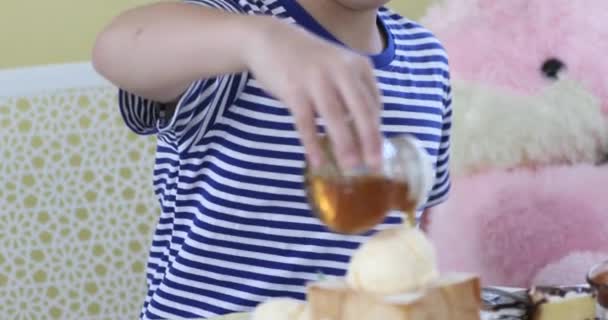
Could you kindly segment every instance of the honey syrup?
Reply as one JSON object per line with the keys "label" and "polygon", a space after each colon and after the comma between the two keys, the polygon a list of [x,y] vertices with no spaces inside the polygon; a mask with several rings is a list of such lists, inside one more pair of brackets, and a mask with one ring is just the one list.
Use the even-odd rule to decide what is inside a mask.
{"label": "honey syrup", "polygon": [[321,142],[328,161],[323,167],[312,170],[308,165],[305,169],[305,187],[311,208],[317,217],[332,231],[347,234],[358,234],[369,230],[383,222],[390,210],[398,210],[405,214],[407,221],[411,226],[415,225],[415,213],[419,200],[421,184],[416,178],[425,176],[413,174],[407,170],[423,170],[422,164],[418,164],[419,158],[415,156],[417,151],[412,145],[404,143],[400,145],[388,142],[391,148],[395,149],[385,160],[385,170],[383,174],[373,174],[365,171],[354,174],[344,174],[338,167],[328,141],[325,137]]}
{"label": "honey syrup", "polygon": [[361,176],[344,179],[335,179],[319,176],[311,176],[308,181],[309,195],[314,210],[322,222],[335,232],[349,234],[356,234],[364,232],[383,222],[388,212],[394,208],[408,214],[410,225],[412,222],[412,215],[415,208],[415,203],[409,199],[408,186],[404,183],[398,183],[381,176]]}

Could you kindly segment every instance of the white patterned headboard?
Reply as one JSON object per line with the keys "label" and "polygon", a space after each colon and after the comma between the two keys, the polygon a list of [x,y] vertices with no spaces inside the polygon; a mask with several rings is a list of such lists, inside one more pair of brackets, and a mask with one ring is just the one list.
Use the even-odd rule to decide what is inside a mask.
{"label": "white patterned headboard", "polygon": [[158,208],[151,185],[151,174],[155,144],[154,138],[135,137],[123,124],[116,103],[117,90],[95,73],[89,62],[0,71],[0,319],[136,319],[144,296],[146,258],[153,227],[158,216]]}

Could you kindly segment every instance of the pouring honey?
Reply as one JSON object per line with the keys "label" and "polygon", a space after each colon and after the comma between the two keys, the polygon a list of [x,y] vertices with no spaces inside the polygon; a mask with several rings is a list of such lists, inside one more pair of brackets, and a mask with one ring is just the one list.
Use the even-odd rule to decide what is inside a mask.
{"label": "pouring honey", "polygon": [[308,198],[314,213],[332,231],[345,234],[359,234],[371,229],[382,222],[390,211],[396,210],[406,214],[406,221],[411,225],[415,225],[416,210],[426,197],[432,185],[433,177],[431,162],[426,152],[419,144],[415,138],[409,135],[402,135],[383,140],[382,157],[382,169],[380,173],[373,173],[363,170],[346,174],[339,168],[328,137],[321,137],[321,143],[327,160],[324,165],[319,168],[313,169],[307,165],[305,171],[305,186]]}

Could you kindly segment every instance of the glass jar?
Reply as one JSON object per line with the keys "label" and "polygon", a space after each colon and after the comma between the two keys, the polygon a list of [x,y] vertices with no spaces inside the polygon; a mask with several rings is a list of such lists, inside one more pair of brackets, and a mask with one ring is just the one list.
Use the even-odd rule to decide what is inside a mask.
{"label": "glass jar", "polygon": [[384,221],[389,212],[395,210],[405,214],[405,222],[415,226],[416,211],[426,199],[434,181],[433,165],[429,155],[416,138],[410,135],[399,135],[394,137],[384,139],[382,149],[382,167],[380,172],[374,174],[365,168],[351,172],[345,172],[339,168],[329,140],[326,136],[321,138],[321,144],[324,150],[326,161],[320,168],[314,169],[307,165],[305,169],[305,187],[307,196],[312,209],[316,216],[331,230],[338,233],[351,234],[358,234],[369,230]]}

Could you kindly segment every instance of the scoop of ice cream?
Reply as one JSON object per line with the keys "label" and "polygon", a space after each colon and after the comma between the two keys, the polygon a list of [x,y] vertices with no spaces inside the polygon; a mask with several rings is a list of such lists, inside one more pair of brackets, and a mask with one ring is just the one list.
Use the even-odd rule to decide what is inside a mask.
{"label": "scoop of ice cream", "polygon": [[270,299],[263,303],[257,306],[252,315],[251,320],[307,320],[305,317],[307,313],[306,310],[306,304],[303,302],[298,300],[287,298],[273,298],[275,299]]}
{"label": "scoop of ice cream", "polygon": [[379,232],[360,247],[352,257],[347,274],[347,281],[353,289],[366,291],[372,293],[384,295],[398,294],[418,289],[428,284],[439,276],[435,250],[432,244],[423,232],[415,228],[408,228],[398,227]]}
{"label": "scoop of ice cream", "polygon": [[315,320],[317,319],[313,319],[310,308],[307,306],[305,306],[302,311],[299,315],[295,320]]}

